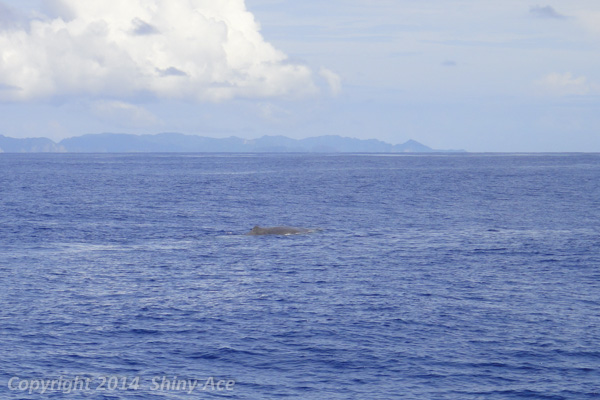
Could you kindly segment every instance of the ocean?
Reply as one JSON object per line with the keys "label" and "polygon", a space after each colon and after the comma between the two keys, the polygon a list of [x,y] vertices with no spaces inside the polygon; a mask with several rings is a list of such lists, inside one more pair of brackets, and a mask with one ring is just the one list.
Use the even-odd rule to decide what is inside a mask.
{"label": "ocean", "polygon": [[[427,155],[195,154],[0,154],[0,398],[5,399],[393,399],[600,399],[600,154],[431,154]],[[245,236],[252,227],[285,225],[316,229],[313,233],[288,236]]]}

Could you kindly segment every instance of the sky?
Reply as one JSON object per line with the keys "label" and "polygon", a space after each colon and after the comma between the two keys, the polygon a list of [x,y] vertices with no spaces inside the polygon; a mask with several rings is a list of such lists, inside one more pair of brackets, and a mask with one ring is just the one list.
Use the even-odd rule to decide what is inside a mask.
{"label": "sky", "polygon": [[55,140],[92,133],[112,132],[140,134],[174,132],[214,137],[236,136],[251,139],[271,134],[299,138],[331,134],[364,139],[377,139],[396,144],[412,139],[437,149],[462,149],[474,152],[600,152],[600,2],[594,0],[525,1],[521,0],[327,0],[35,0],[0,0],[0,134],[12,137],[46,137]]}

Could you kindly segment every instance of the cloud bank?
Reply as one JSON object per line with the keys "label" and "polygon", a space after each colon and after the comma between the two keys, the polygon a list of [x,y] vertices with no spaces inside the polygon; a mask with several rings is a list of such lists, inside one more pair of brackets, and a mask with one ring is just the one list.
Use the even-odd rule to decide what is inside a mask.
{"label": "cloud bank", "polygon": [[283,96],[295,97],[318,92],[312,71],[306,66],[289,62],[286,55],[264,40],[252,13],[246,9],[244,0],[137,0],[117,1],[95,0],[52,0],[47,3],[49,16],[31,20],[26,27],[15,27],[0,19],[0,99],[7,101],[20,101],[57,96],[85,95],[95,97],[123,98],[141,96],[207,101],[221,101],[237,97],[261,98]]}

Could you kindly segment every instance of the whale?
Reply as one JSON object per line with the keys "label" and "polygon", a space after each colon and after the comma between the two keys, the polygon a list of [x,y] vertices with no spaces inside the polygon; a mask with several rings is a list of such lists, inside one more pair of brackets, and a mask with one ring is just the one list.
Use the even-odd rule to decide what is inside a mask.
{"label": "whale", "polygon": [[254,226],[251,231],[246,234],[247,235],[255,236],[256,235],[292,235],[297,234],[308,233],[312,231],[310,229],[294,227],[283,226],[267,227]]}

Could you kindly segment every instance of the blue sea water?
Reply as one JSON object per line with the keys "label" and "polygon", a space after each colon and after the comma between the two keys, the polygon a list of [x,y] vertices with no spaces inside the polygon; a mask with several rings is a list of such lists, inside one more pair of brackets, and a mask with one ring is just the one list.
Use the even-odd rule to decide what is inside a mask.
{"label": "blue sea water", "polygon": [[[512,399],[597,399],[600,395],[600,154],[512,155],[134,155],[0,155],[0,160],[0,399],[8,399]],[[315,233],[291,236],[243,236],[254,226],[287,225],[321,229]],[[44,391],[34,385],[54,380],[53,388]],[[181,382],[199,382],[193,391]]]}

